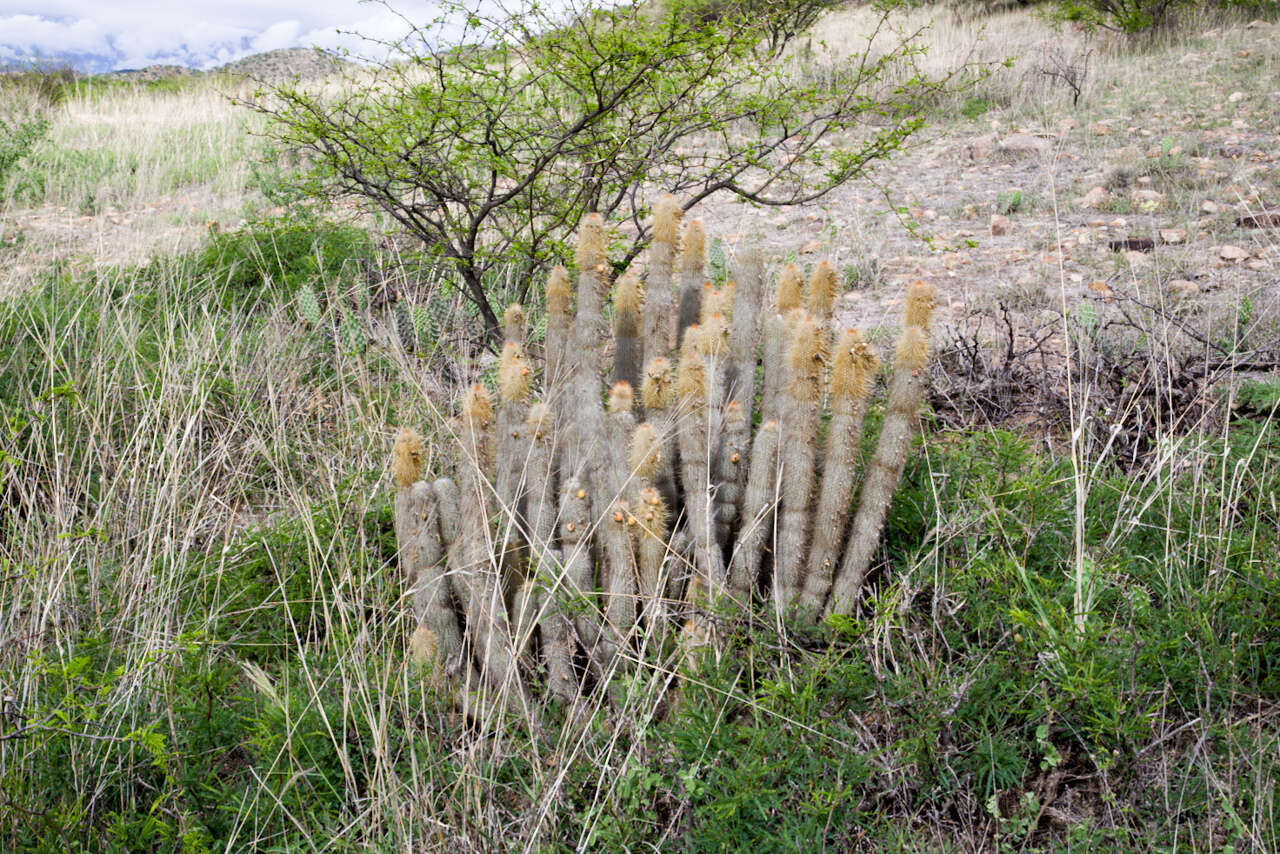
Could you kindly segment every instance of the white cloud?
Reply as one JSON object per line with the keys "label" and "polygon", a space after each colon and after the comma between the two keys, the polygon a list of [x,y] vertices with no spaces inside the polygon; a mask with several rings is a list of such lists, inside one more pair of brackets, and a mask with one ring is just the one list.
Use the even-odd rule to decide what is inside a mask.
{"label": "white cloud", "polygon": [[252,48],[255,52],[260,52],[282,48],[298,46],[301,24],[295,18],[274,23],[253,39]]}
{"label": "white cloud", "polygon": [[[76,58],[82,63],[121,68],[168,62],[206,68],[256,52],[288,47],[348,48],[358,55],[374,52],[360,39],[338,31],[354,31],[378,39],[394,40],[406,34],[408,27],[404,18],[383,6],[351,0],[277,0],[259,3],[248,0],[192,0],[178,5],[168,0],[140,0],[108,2],[97,0],[0,0],[0,62],[23,62],[38,57],[49,59]],[[396,5],[410,20],[425,22],[436,16],[436,5],[428,0],[410,0]]]}

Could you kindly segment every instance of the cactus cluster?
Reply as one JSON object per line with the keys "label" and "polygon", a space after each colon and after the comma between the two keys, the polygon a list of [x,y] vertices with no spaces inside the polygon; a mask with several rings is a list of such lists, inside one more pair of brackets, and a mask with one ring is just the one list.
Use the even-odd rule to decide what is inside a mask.
{"label": "cactus cluster", "polygon": [[923,282],[908,287],[904,326],[889,375],[884,422],[870,459],[862,466],[862,419],[880,371],[876,353],[856,330],[833,328],[836,272],[823,261],[806,278],[794,264],[781,270],[771,295],[761,254],[749,248],[728,261],[719,287],[708,281],[707,238],[699,221],[681,223],[679,203],[667,195],[657,203],[645,283],[628,271],[612,285],[612,347],[605,318],[610,286],[602,219],[589,215],[581,226],[574,275],[559,267],[548,277],[545,359],[536,365],[525,343],[525,313],[516,305],[507,311],[495,402],[481,384],[469,389],[447,441],[438,443],[455,475],[425,483],[427,444],[414,430],[401,430],[394,451],[397,535],[417,627],[411,649],[438,680],[467,676],[524,691],[531,675],[539,672],[549,694],[572,700],[587,684],[669,645],[713,639],[717,609],[767,604],[788,616],[811,619],[855,610],[918,424],[933,294]]}

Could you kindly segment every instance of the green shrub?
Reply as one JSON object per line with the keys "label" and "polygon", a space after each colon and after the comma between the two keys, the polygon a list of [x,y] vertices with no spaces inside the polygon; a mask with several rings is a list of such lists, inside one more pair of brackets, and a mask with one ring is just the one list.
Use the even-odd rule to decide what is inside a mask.
{"label": "green shrub", "polygon": [[1058,20],[1072,22],[1090,29],[1100,28],[1134,36],[1172,28],[1178,24],[1180,16],[1198,8],[1224,10],[1253,15],[1273,15],[1280,11],[1280,3],[1275,0],[1220,0],[1199,5],[1196,0],[1058,0],[1053,16]]}
{"label": "green shrub", "polygon": [[1245,412],[1264,418],[1275,419],[1280,412],[1280,377],[1271,377],[1263,380],[1252,380],[1242,383],[1236,393],[1236,402],[1238,407]]}
{"label": "green shrub", "polygon": [[227,298],[238,303],[249,303],[265,299],[284,299],[293,294],[300,285],[319,281],[350,285],[369,275],[374,247],[371,235],[358,227],[306,217],[282,217],[258,221],[232,232],[214,234],[205,248],[195,254],[196,271],[224,290]]}
{"label": "green shrub", "polygon": [[21,161],[28,156],[36,145],[47,133],[49,126],[48,120],[42,116],[36,116],[17,119],[7,120],[0,118],[0,189],[6,186],[13,168]]}
{"label": "green shrub", "polygon": [[[664,4],[580,3],[568,15],[528,0],[475,16],[464,2],[441,2],[438,19],[402,42],[402,54],[370,69],[371,78],[332,97],[288,85],[260,95],[248,105],[271,120],[268,132],[282,148],[308,156],[307,186],[320,197],[360,197],[394,218],[427,249],[442,251],[483,317],[488,337],[497,341],[502,307],[485,288],[492,269],[512,263],[543,270],[568,254],[563,241],[589,211],[620,221],[646,221],[653,201],[632,190],[653,180],[678,196],[702,199],[714,187],[756,204],[789,205],[820,198],[896,151],[921,126],[927,101],[950,85],[914,67],[920,51],[910,35],[899,38],[882,19],[875,52],[839,63],[840,86],[807,81],[777,61],[832,0],[677,0]],[[647,230],[622,238],[609,254],[630,262],[649,240]],[[718,135],[714,165],[705,157],[706,130],[733,120],[741,132]],[[853,148],[821,144],[827,139],[855,130],[873,141]]]}

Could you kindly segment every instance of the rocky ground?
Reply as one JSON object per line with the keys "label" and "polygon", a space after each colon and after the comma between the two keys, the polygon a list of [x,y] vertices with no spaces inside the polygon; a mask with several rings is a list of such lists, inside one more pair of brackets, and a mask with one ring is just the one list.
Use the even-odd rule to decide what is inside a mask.
{"label": "rocky ground", "polygon": [[725,199],[710,201],[700,213],[731,244],[755,238],[780,257],[798,248],[800,260],[833,257],[844,268],[850,289],[841,302],[846,321],[866,328],[893,324],[903,282],[923,277],[938,286],[953,321],[970,310],[1005,305],[1022,313],[1068,310],[1086,300],[1106,304],[1116,290],[1143,294],[1150,300],[1190,306],[1232,306],[1249,297],[1256,322],[1276,321],[1280,298],[1280,77],[1259,74],[1251,87],[1247,78],[1262,69],[1275,70],[1280,49],[1273,27],[1257,23],[1236,33],[1235,47],[1185,52],[1176,63],[1176,79],[1152,83],[1141,104],[1132,103],[1137,93],[1099,81],[1093,98],[1074,111],[1065,92],[1043,105],[1042,116],[989,114],[925,130],[908,150],[873,173],[874,187],[854,182],[809,207],[782,211],[754,208]]}

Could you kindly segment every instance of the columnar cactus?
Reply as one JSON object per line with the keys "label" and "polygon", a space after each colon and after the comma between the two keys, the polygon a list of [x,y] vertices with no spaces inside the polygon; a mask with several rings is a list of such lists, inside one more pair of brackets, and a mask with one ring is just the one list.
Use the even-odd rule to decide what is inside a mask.
{"label": "columnar cactus", "polygon": [[675,329],[675,307],[672,286],[674,267],[679,237],[681,209],[675,197],[669,194],[660,198],[655,208],[652,239],[649,254],[648,285],[644,300],[644,359],[648,360],[670,357]]}
{"label": "columnar cactus", "polygon": [[628,270],[617,282],[614,300],[614,337],[615,343],[614,382],[628,382],[634,389],[639,386],[643,352],[641,317],[643,298],[638,277]]}
{"label": "columnar cactus", "polygon": [[[921,283],[910,287],[881,433],[865,473],[859,467],[863,417],[876,384],[877,358],[853,328],[831,336],[838,277],[825,261],[815,265],[807,284],[794,264],[782,269],[772,301],[765,294],[765,265],[759,252],[748,248],[728,263],[731,279],[715,287],[706,281],[706,236],[699,222],[685,223],[678,260],[679,207],[672,197],[657,203],[646,285],[628,271],[614,285],[612,366],[605,365],[604,322],[609,275],[602,220],[593,215],[582,222],[574,276],[557,267],[547,281],[546,359],[540,370],[525,350],[525,312],[515,306],[503,317],[506,340],[497,370],[500,404],[495,413],[483,386],[469,390],[448,443],[455,452],[455,476],[422,482],[428,448],[421,436],[402,430],[395,445],[396,529],[416,624],[412,648],[438,680],[478,671],[489,686],[518,683],[543,672],[546,693],[570,703],[611,674],[660,651],[674,633],[685,644],[705,644],[717,635],[711,608],[750,608],[762,597],[781,612],[800,617],[855,611],[916,430],[923,397],[932,291]],[[605,407],[601,383],[612,372],[612,389]]]}
{"label": "columnar cactus", "polygon": [[783,471],[778,543],[774,575],[774,594],[779,606],[788,609],[798,595],[804,582],[808,529],[816,467],[818,434],[821,409],[823,367],[826,357],[825,334],[817,319],[802,310],[797,310],[792,326],[782,415],[781,464]]}
{"label": "columnar cactus", "polygon": [[856,329],[848,329],[842,335],[835,348],[830,383],[831,418],[827,432],[822,483],[815,518],[819,523],[815,524],[807,562],[808,572],[801,596],[801,605],[811,609],[821,608],[831,587],[840,548],[843,543],[856,476],[858,454],[866,403],[871,392],[878,361],[873,351]]}
{"label": "columnar cactus", "polygon": [[702,223],[696,219],[685,224],[680,251],[680,287],[678,313],[677,340],[678,345],[682,345],[686,329],[697,322],[701,313],[701,299],[704,281],[705,261],[705,233]]}
{"label": "columnar cactus", "polygon": [[856,604],[893,495],[901,477],[912,439],[918,428],[919,411],[924,399],[924,373],[928,357],[928,327],[935,300],[933,289],[922,281],[908,287],[903,331],[898,341],[884,421],[874,454],[863,482],[859,504],[840,572],[835,581],[827,608],[828,613],[850,611]]}

